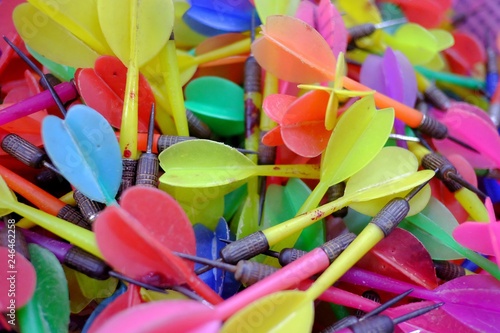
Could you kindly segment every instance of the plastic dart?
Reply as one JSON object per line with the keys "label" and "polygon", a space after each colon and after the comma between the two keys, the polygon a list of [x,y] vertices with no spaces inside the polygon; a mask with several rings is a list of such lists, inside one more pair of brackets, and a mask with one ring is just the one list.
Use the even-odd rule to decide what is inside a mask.
{"label": "plastic dart", "polygon": [[500,127],[500,84],[499,84],[491,98],[490,103],[488,110],[489,117],[490,117],[494,124],[497,128]]}
{"label": "plastic dart", "polygon": [[[430,179],[435,173],[426,169],[426,173],[416,172],[411,172],[399,179],[391,181],[390,178],[376,186],[369,183],[375,179],[365,180],[358,179],[354,176],[347,181],[345,195],[333,202],[328,203],[306,213],[267,229],[259,231],[236,241],[225,247],[221,252],[221,256],[226,262],[235,263],[242,259],[248,259],[268,249],[280,241],[301,230],[307,226],[350,204],[383,197],[389,195],[406,191]],[[400,148],[392,147],[381,151],[379,159],[375,158],[371,163],[379,163],[385,160],[384,156],[390,155],[392,160],[397,153],[394,149],[405,153],[405,159],[409,152]],[[369,163],[360,173],[364,170],[369,173],[374,174]],[[397,184],[401,180],[399,188]],[[365,179],[367,174],[363,173]]]}
{"label": "plastic dart", "polygon": [[383,304],[374,309],[358,318],[354,316],[349,316],[342,319],[337,322],[331,326],[323,330],[321,333],[328,333],[335,332],[342,329],[372,317],[379,315],[387,309],[391,307],[404,298],[410,294],[413,290],[411,289],[389,300]]}
{"label": "plastic dart", "polygon": [[450,100],[446,94],[441,90],[433,83],[428,80],[421,74],[417,71],[415,71],[417,81],[417,85],[419,90],[427,101],[440,110],[445,111],[450,108]]}
{"label": "plastic dart", "polygon": [[[276,176],[318,179],[318,165],[282,165],[276,166],[256,165],[249,159],[235,149],[218,142],[203,140],[189,140],[174,145],[163,151],[159,156],[161,168],[166,172],[159,178],[161,182],[166,185],[179,187],[192,188],[223,186],[228,186],[257,175],[264,176]],[[210,173],[202,171],[210,169]],[[232,164],[227,164],[230,159]],[[182,160],[178,157],[182,155]]]}
{"label": "plastic dart", "polygon": [[[409,211],[408,201],[427,183],[424,183],[411,191],[405,198],[397,198],[390,201],[358,236],[320,276],[306,292],[296,291],[286,291],[270,294],[249,305],[232,317],[224,324],[222,332],[230,332],[247,327],[248,319],[263,308],[267,308],[271,304],[275,304],[278,300],[287,304],[287,308],[273,307],[263,324],[254,331],[267,332],[274,329],[278,332],[285,332],[295,326],[304,331],[311,328],[313,320],[313,301],[334,283],[351,267],[377,243],[392,231],[406,215]],[[294,313],[293,317],[289,313]]]}
{"label": "plastic dart", "polygon": [[[304,22],[290,17],[280,17],[276,16],[267,22],[264,37],[256,40],[251,47],[256,59],[263,68],[282,79],[294,82],[312,83],[331,80],[335,79],[335,59],[329,47],[318,33]],[[416,110],[375,91],[374,95],[376,107],[383,108],[394,108],[396,117],[412,128],[417,128],[426,134],[438,139],[449,138],[447,127],[433,118],[423,115]],[[344,88],[356,91],[372,91],[369,88],[345,76],[342,83]],[[280,31],[274,31],[274,26],[295,31],[304,39],[300,39],[287,35],[280,35]],[[315,52],[306,54],[302,51],[307,49],[306,45],[311,45],[316,44]],[[275,44],[275,38],[280,38],[280,44]],[[300,68],[300,70],[291,70],[291,68]],[[459,141],[469,149],[468,145]]]}
{"label": "plastic dart", "polygon": [[[50,115],[44,118],[42,125],[42,133],[45,149],[51,160],[63,176],[77,189],[90,199],[109,205],[116,204],[115,197],[122,179],[122,162],[120,156],[120,149],[113,130],[105,118],[96,111],[86,105],[77,105],[70,108],[64,120]],[[133,175],[135,178],[135,168]]]}
{"label": "plastic dart", "polygon": [[[333,262],[344,249],[355,239],[356,235],[352,233],[346,233],[335,238],[325,243],[319,247],[324,251],[328,258],[330,262]],[[301,257],[307,254],[307,251],[305,251],[293,248],[285,248],[278,252],[278,251],[267,250],[261,253],[276,258],[277,258],[281,266],[285,266],[296,260]],[[222,240],[224,242],[229,243],[233,243],[232,241]]]}
{"label": "plastic dart", "polygon": [[[147,283],[163,287],[186,284],[193,290],[212,304],[220,303],[222,299],[193,273],[193,267],[175,256],[172,251],[194,254],[196,246],[193,229],[186,215],[180,206],[174,199],[164,192],[155,188],[139,186],[133,186],[124,192],[120,200],[120,205],[109,206],[99,214],[94,224],[96,239],[106,261],[117,271],[123,274]],[[134,258],[135,264],[131,265],[130,258]]]}
{"label": "plastic dart", "polygon": [[347,29],[349,42],[351,43],[361,38],[366,37],[374,33],[377,30],[406,23],[409,21],[404,17],[401,18],[389,20],[374,24],[375,23],[368,23],[357,25]]}
{"label": "plastic dart", "polygon": [[66,110],[61,100],[55,90],[52,86],[47,79],[45,75],[23,52],[6,37],[4,36],[3,38],[9,45],[18,55],[22,59],[29,65],[31,69],[35,71],[41,78],[45,83],[46,88],[49,90],[63,116],[66,114]]}
{"label": "plastic dart", "polygon": [[153,104],[151,108],[150,120],[149,124],[147,141],[147,145],[146,152],[141,154],[138,161],[136,174],[135,181],[135,185],[147,186],[157,188],[159,183],[158,177],[159,169],[159,163],[158,156],[152,152],[153,142],[154,127],[155,111],[155,105]]}
{"label": "plastic dart", "polygon": [[494,46],[494,35],[490,33],[486,40],[487,40],[486,50],[487,60],[486,67],[487,71],[486,76],[486,87],[485,85],[486,92],[489,97],[492,97],[497,88],[499,79],[499,75],[497,61],[497,53]]}

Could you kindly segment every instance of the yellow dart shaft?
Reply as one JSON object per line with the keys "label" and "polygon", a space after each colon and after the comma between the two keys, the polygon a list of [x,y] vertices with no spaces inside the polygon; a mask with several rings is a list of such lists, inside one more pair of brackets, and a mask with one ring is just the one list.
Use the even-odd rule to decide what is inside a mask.
{"label": "yellow dart shaft", "polygon": [[386,236],[379,227],[371,223],[370,222],[354,240],[327,269],[323,273],[307,291],[308,297],[312,300],[317,298],[327,289],[352,267],[371,249]]}
{"label": "yellow dart shaft", "polygon": [[8,201],[8,206],[18,214],[27,218],[41,227],[49,231],[75,245],[98,257],[104,259],[100,251],[97,246],[94,233],[86,229],[84,229],[59,218],[53,216],[40,210],[34,208],[25,204],[13,201]]}

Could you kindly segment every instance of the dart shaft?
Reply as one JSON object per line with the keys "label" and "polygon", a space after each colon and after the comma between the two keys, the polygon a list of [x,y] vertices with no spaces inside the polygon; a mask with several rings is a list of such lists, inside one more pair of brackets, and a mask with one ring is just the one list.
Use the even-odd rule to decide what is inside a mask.
{"label": "dart shaft", "polygon": [[[394,108],[396,117],[412,128],[417,128],[421,123],[423,119],[423,115],[418,111],[403,104],[378,92],[375,92],[374,95],[376,106],[379,108],[387,108],[391,107]],[[369,91],[373,90],[364,85],[353,80],[347,77],[344,77],[343,82],[344,87],[350,90],[365,91]]]}

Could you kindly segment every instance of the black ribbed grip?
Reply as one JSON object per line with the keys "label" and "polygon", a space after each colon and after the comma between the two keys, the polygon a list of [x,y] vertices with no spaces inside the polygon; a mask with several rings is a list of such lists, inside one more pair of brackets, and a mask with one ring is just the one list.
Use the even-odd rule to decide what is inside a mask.
{"label": "black ribbed grip", "polygon": [[367,24],[363,24],[355,26],[352,27],[348,29],[348,35],[350,36],[351,40],[352,41],[365,37],[369,36],[374,33],[376,29],[375,25],[368,23]]}
{"label": "black ribbed grip", "polygon": [[347,233],[339,236],[323,244],[321,247],[329,259],[331,264],[340,254],[357,236],[353,233]]}
{"label": "black ribbed grip", "polygon": [[402,198],[394,198],[385,205],[375,217],[374,217],[370,223],[372,223],[376,225],[384,232],[385,236],[389,235],[407,215],[409,211],[410,207],[408,202]]}
{"label": "black ribbed grip", "polygon": [[437,108],[444,111],[450,108],[450,100],[447,95],[445,95],[443,91],[442,91],[434,85],[432,83],[424,92],[424,97],[425,97],[427,101]]}
{"label": "black ribbed grip", "polygon": [[451,173],[458,176],[458,171],[446,157],[437,153],[431,153],[426,155],[422,159],[421,164],[423,168],[430,170],[434,170],[439,169],[436,175],[451,192],[455,192],[463,187],[461,185],[447,176]]}
{"label": "black ribbed grip", "polygon": [[186,114],[188,125],[190,135],[191,135],[198,138],[207,139],[213,139],[214,136],[210,128],[203,122],[193,114],[190,110],[186,110]]}
{"label": "black ribbed grip", "polygon": [[[381,303],[381,299],[379,295],[379,294],[372,290],[368,290],[364,292],[363,291],[362,297],[368,299],[377,303]],[[357,318],[360,318],[366,314],[366,312],[360,309],[358,309],[355,314]]]}
{"label": "black ribbed grip", "polygon": [[243,284],[243,285],[248,286],[254,284],[272,274],[279,270],[278,268],[271,266],[245,260],[240,260],[236,266],[235,279]]}
{"label": "black ribbed grip", "polygon": [[3,150],[25,164],[31,167],[37,168],[41,168],[43,166],[43,162],[47,160],[47,156],[45,152],[31,143],[16,134],[8,134],[3,140],[1,146]]}
{"label": "black ribbed grip", "polygon": [[244,74],[244,92],[256,92],[260,93],[261,89],[261,67],[253,56],[249,56],[245,63]]}
{"label": "black ribbed grip", "polygon": [[229,244],[221,250],[221,257],[226,263],[235,264],[239,261],[249,259],[269,249],[269,245],[267,240],[264,234],[260,231],[258,231],[232,243]]}
{"label": "black ribbed grip", "polygon": [[105,208],[104,204],[94,201],[90,199],[77,190],[73,191],[73,196],[83,216],[89,223],[93,223],[97,217],[100,211],[101,211]]}
{"label": "black ribbed grip", "polygon": [[428,116],[424,115],[421,123],[418,127],[417,129],[421,132],[433,138],[439,139],[443,139],[447,137],[448,133],[448,130],[446,126],[433,118]]}
{"label": "black ribbed grip", "polygon": [[284,248],[280,253],[278,260],[281,266],[285,266],[294,261],[308,253],[305,251],[293,248]]}
{"label": "black ribbed grip", "polygon": [[[345,182],[340,182],[340,183],[333,185],[329,187],[326,193],[326,195],[328,202],[331,202],[336,200],[343,196],[345,191],[345,186],[346,186]],[[346,216],[348,212],[348,207],[344,207],[332,213],[332,216],[342,218]]]}
{"label": "black ribbed grip", "polygon": [[109,278],[109,272],[111,269],[106,263],[99,258],[87,252],[80,248],[73,246],[67,253],[64,259],[63,263],[67,266],[92,278],[100,280],[104,280]]}
{"label": "black ribbed grip", "polygon": [[379,315],[370,317],[358,322],[348,328],[355,333],[381,333],[394,332],[395,328],[393,321],[391,318],[385,315]]}
{"label": "black ribbed grip", "polygon": [[465,270],[462,266],[454,264],[444,260],[433,260],[434,265],[436,272],[437,277],[443,280],[447,281],[460,277],[465,276]]}
{"label": "black ribbed grip", "polygon": [[27,243],[25,238],[20,229],[21,228],[15,227],[13,229],[13,225],[9,223],[9,224],[3,226],[3,227],[0,231],[0,246],[5,247],[12,249],[13,244],[16,254],[20,254],[28,260],[30,260],[30,256]]}
{"label": "black ribbed grip", "polygon": [[258,151],[258,164],[261,165],[271,165],[275,163],[276,155],[276,147],[272,146],[268,146],[262,143],[262,137],[268,132],[262,131],[261,130]]}
{"label": "black ribbed grip", "polygon": [[122,162],[123,169],[122,176],[122,180],[120,189],[120,193],[123,193],[126,189],[135,185],[135,181],[137,166],[137,160],[127,159],[123,159]]}
{"label": "black ribbed grip", "polygon": [[136,176],[136,185],[146,186],[147,187],[158,188],[159,182],[158,174],[159,172],[159,162],[158,158],[155,154],[149,153],[143,153],[140,157],[138,162]]}
{"label": "black ribbed grip", "polygon": [[57,215],[57,217],[65,220],[81,227],[85,229],[91,230],[91,225],[87,222],[83,216],[78,210],[73,207],[69,205],[65,205],[59,212]]}
{"label": "black ribbed grip", "polygon": [[158,149],[158,153],[160,153],[164,150],[177,143],[185,141],[197,139],[198,138],[193,137],[181,136],[161,135],[158,139],[157,143]]}

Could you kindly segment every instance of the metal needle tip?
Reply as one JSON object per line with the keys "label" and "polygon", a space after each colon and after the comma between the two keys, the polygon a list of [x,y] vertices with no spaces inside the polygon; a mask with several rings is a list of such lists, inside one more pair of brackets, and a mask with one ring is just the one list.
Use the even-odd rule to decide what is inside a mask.
{"label": "metal needle tip", "polygon": [[130,283],[141,287],[145,289],[155,291],[160,293],[167,294],[167,292],[163,289],[159,287],[154,286],[136,280],[123,275],[115,271],[110,271],[109,274],[111,276]]}
{"label": "metal needle tip", "polygon": [[14,44],[5,36],[2,37],[10,47],[16,52],[19,57],[29,65],[31,69],[37,73],[42,79],[45,83],[52,96],[61,112],[65,117],[67,111],[57,93],[51,84],[47,79],[45,75],[28,56],[27,56]]}
{"label": "metal needle tip", "polygon": [[480,152],[471,146],[464,142],[452,136],[448,135],[447,138],[452,141],[461,146],[469,150],[479,154]]}
{"label": "metal needle tip", "polygon": [[394,324],[398,324],[403,322],[414,318],[424,314],[437,308],[438,308],[445,304],[442,302],[436,304],[419,309],[399,317],[393,320]]}

